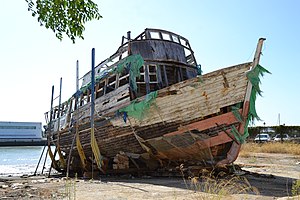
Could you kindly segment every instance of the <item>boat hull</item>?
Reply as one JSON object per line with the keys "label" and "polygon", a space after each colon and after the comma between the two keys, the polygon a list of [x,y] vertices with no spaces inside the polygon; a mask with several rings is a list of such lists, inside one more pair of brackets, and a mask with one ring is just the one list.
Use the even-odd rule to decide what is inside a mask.
{"label": "boat hull", "polygon": [[[237,157],[241,143],[232,131],[244,129],[245,124],[236,116],[243,114],[245,96],[247,92],[248,80],[245,73],[251,68],[252,63],[247,63],[221,69],[196,78],[190,79],[170,86],[157,91],[154,97],[149,101],[149,96],[140,97],[132,103],[128,95],[130,86],[123,86],[109,96],[95,101],[95,137],[101,158],[101,172],[129,171],[133,168],[137,170],[153,170],[159,168],[168,168],[175,167],[181,164],[193,166],[214,166],[232,163]],[[71,153],[70,169],[74,171],[90,171],[91,167],[95,167],[94,153],[91,147],[92,138],[89,118],[90,106],[87,104],[71,117],[77,120],[77,126],[69,125],[54,136],[55,143],[64,154],[65,162]],[[125,109],[128,107],[146,101],[148,102],[147,106],[141,110],[138,117]],[[59,171],[65,171],[67,166],[57,165]],[[83,150],[80,150],[79,142]]]}

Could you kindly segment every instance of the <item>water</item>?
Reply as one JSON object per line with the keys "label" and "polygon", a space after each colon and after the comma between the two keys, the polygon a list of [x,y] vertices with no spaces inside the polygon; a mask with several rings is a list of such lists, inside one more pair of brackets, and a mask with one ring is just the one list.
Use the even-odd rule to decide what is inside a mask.
{"label": "water", "polygon": [[[0,147],[0,176],[19,176],[24,174],[28,174],[29,175],[34,173],[41,154],[44,147],[42,146],[20,146],[14,147],[16,146],[12,147]],[[40,163],[37,173],[41,173],[44,160],[47,151],[47,147],[44,152],[44,155]],[[50,165],[51,162],[49,158],[48,158],[45,165],[46,169],[49,169]]]}

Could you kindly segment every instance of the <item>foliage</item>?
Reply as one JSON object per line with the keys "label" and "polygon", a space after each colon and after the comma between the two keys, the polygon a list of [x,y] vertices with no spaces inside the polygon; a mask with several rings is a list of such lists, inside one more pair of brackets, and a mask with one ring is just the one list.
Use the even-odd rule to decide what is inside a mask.
{"label": "foliage", "polygon": [[85,29],[84,25],[88,21],[95,19],[99,20],[102,16],[99,13],[97,4],[90,0],[36,0],[34,3],[34,0],[25,0],[28,4],[28,11],[32,12],[33,17],[37,16],[37,19],[41,26],[45,26],[48,30],[50,28],[55,34],[58,39],[62,40],[64,32],[75,44],[75,38],[77,37],[83,39],[83,32]]}
{"label": "foliage", "polygon": [[254,137],[253,138],[258,134],[260,133],[263,128],[264,127],[248,127],[248,130],[250,137]]}
{"label": "foliage", "polygon": [[292,188],[292,195],[295,196],[300,195],[300,180],[295,180],[297,181],[294,181]]}

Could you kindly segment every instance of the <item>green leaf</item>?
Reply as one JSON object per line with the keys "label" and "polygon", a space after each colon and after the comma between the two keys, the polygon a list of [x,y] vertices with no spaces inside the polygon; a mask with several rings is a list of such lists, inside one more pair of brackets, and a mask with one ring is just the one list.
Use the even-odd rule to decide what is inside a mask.
{"label": "green leaf", "polygon": [[92,20],[98,20],[103,17],[99,13],[97,4],[90,0],[36,0],[35,3],[31,0],[25,0],[28,4],[28,11],[32,12],[33,17],[37,16],[38,21],[42,27],[44,25],[47,29],[50,28],[55,34],[58,39],[62,41],[64,33],[66,35],[75,43],[76,38],[84,39],[83,34],[84,29],[85,31],[85,23]]}

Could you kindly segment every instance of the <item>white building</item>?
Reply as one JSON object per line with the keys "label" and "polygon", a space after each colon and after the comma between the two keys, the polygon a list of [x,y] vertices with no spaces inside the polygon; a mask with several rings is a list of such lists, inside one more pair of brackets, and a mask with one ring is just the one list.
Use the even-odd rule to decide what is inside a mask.
{"label": "white building", "polygon": [[42,136],[42,123],[38,122],[8,122],[0,121],[0,145],[37,145],[40,143],[45,141],[43,137]]}

